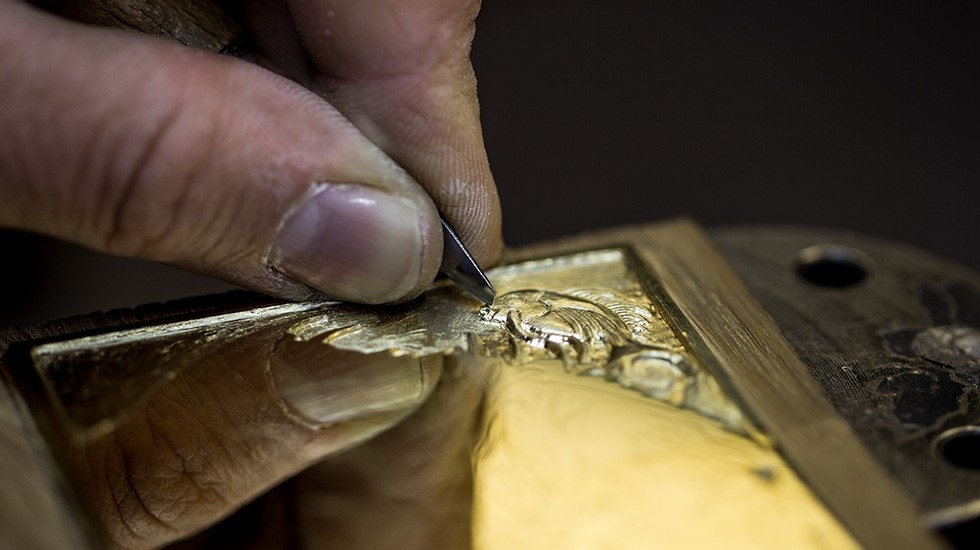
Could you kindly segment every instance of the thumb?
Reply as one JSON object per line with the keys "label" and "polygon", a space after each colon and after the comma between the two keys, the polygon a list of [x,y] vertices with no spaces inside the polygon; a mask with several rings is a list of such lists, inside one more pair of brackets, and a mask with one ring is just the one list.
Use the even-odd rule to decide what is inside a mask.
{"label": "thumb", "polygon": [[185,48],[161,39],[68,23],[20,3],[6,3],[0,26],[0,175],[0,224],[69,239],[102,251],[163,262],[198,271],[277,296],[296,299],[320,293],[332,298],[374,303],[402,300],[420,292],[436,275],[443,245],[435,206],[419,185],[325,101],[295,84],[247,63]]}
{"label": "thumb", "polygon": [[[82,391],[49,394],[57,401],[51,425],[63,431],[52,438],[78,496],[104,539],[114,547],[155,547],[189,535],[217,521],[257,495],[313,463],[366,440],[402,421],[425,401],[440,380],[442,356],[421,358],[340,351],[321,343],[322,338],[296,339],[288,329],[309,314],[309,306],[286,305],[154,327],[152,336],[143,328],[117,333],[97,341],[73,340],[35,351],[41,364],[58,366],[43,371],[49,382],[58,383],[59,372],[70,372]],[[131,369],[133,357],[141,357],[143,367],[138,374]]]}

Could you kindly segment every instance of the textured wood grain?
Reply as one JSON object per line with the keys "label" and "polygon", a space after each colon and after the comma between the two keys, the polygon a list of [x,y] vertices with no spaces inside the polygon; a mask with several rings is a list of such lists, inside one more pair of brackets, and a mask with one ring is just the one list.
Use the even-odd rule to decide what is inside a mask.
{"label": "textured wood grain", "polygon": [[37,0],[35,4],[55,13],[82,22],[96,25],[137,31],[167,37],[189,46],[217,52],[236,54],[246,42],[244,28],[236,16],[243,8],[234,5],[224,6],[228,2],[216,2],[209,0]]}
{"label": "textured wood grain", "polygon": [[[980,424],[980,402],[976,379],[980,368],[980,348],[970,342],[980,342],[980,275],[909,246],[844,231],[811,228],[742,226],[711,233],[714,241],[799,354],[837,412],[847,420],[855,433],[919,506],[926,523],[934,529],[976,518],[980,500],[980,471],[975,450],[951,461],[942,450],[947,435],[960,433],[965,441],[972,441],[972,427]],[[866,278],[846,286],[822,286],[800,275],[799,267],[807,251],[832,247],[843,261],[860,261]]]}

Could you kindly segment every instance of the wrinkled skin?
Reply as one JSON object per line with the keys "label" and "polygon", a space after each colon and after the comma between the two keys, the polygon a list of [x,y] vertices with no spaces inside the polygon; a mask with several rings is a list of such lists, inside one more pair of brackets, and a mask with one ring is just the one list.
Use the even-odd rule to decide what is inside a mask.
{"label": "wrinkled skin", "polygon": [[[482,142],[474,74],[468,58],[479,2],[474,0],[252,1],[247,8],[262,52],[261,67],[184,47],[161,38],[73,23],[44,13],[20,1],[0,0],[0,224],[79,242],[96,250],[174,264],[283,298],[327,297],[373,303],[402,301],[420,293],[435,277],[443,250],[436,209],[452,223],[478,262],[487,267],[501,252],[499,201]],[[439,378],[439,364],[422,365],[430,378],[424,393],[411,388],[413,404],[375,411],[347,387],[324,385],[317,395],[346,398],[349,422],[320,422],[284,413],[279,392],[258,364],[231,370],[212,366],[179,377],[128,429],[94,443],[70,465],[106,539],[115,546],[136,548],[160,545],[198,532],[270,487],[302,469],[397,424],[424,402]],[[300,374],[316,381],[334,366],[326,356],[314,371]],[[405,427],[424,442],[430,430],[422,420]],[[364,368],[363,385],[371,387],[380,371]],[[413,473],[384,470],[403,482]],[[408,452],[428,447],[416,440]],[[345,205],[362,209],[344,216]]]}
{"label": "wrinkled skin", "polygon": [[[495,262],[501,250],[499,201],[482,142],[475,79],[468,59],[478,1],[419,0],[411,1],[252,2],[250,8],[268,71],[238,60],[190,49],[161,38],[77,24],[44,14],[19,1],[0,0],[4,14],[0,26],[0,169],[0,224],[75,241],[98,250],[174,264],[287,298],[308,297],[313,291],[332,297],[370,303],[398,301],[418,294],[436,276],[443,246],[436,208],[449,220],[481,266]],[[276,265],[279,235],[301,206],[326,187],[343,185],[386,203],[357,214],[357,219],[306,220],[309,235],[291,236],[292,248],[339,239],[335,255],[293,258],[300,266]],[[382,222],[407,216],[418,232],[394,231]],[[406,250],[405,265],[385,266],[383,255]],[[349,193],[331,200],[358,204]]]}

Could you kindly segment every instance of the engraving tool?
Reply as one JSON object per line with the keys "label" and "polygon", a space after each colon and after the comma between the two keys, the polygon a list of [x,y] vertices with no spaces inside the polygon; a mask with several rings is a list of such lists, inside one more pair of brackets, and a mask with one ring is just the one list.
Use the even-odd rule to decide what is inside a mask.
{"label": "engraving tool", "polygon": [[492,304],[496,294],[494,287],[466,249],[462,242],[445,219],[440,216],[444,239],[444,248],[441,269],[442,273],[464,290],[488,306]]}

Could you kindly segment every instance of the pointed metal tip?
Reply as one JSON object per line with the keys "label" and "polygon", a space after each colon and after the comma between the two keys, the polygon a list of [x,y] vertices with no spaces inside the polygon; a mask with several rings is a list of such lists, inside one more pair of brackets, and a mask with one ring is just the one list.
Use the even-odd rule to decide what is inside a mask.
{"label": "pointed metal tip", "polygon": [[455,232],[448,224],[445,219],[440,216],[444,238],[444,251],[441,269],[443,273],[464,290],[488,306],[492,305],[496,292],[486,276],[470,255]]}
{"label": "pointed metal tip", "polygon": [[458,282],[457,283],[486,306],[491,306],[495,300],[496,291],[489,282],[476,286],[466,287]]}

